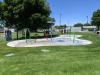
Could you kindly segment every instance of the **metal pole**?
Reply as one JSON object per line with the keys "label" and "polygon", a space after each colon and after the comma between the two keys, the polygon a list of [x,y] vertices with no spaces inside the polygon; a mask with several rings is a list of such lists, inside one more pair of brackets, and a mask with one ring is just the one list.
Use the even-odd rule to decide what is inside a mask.
{"label": "metal pole", "polygon": [[75,41],[75,35],[74,33],[73,40],[73,44]]}
{"label": "metal pole", "polygon": [[70,41],[71,39],[71,25],[70,28],[69,33]]}
{"label": "metal pole", "polygon": [[25,30],[25,36],[26,42],[27,44],[26,32],[26,28]]}
{"label": "metal pole", "polygon": [[61,24],[61,20],[62,14],[60,14],[60,26]]}
{"label": "metal pole", "polygon": [[86,16],[87,20],[87,25],[88,23],[88,16]]}

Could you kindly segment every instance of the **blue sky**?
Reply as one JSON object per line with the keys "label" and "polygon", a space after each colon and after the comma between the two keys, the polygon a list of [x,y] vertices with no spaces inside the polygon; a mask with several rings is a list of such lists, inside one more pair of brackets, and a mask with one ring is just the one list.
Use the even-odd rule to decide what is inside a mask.
{"label": "blue sky", "polygon": [[88,15],[88,19],[90,23],[93,12],[94,11],[98,9],[100,9],[100,0],[48,0],[49,3],[51,8],[52,12],[51,16],[55,18],[56,22],[56,25],[59,25],[60,23],[59,24],[60,18],[60,14],[62,14],[61,20],[61,24],[73,25],[74,24],[78,23],[78,22],[82,23],[86,23],[87,21],[86,15],[87,17]]}

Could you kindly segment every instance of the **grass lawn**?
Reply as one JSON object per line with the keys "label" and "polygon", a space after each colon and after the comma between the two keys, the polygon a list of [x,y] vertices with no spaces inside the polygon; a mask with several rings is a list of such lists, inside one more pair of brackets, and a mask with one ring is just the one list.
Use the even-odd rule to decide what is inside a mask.
{"label": "grass lawn", "polygon": [[[47,47],[23,48],[11,48],[6,46],[6,42],[4,40],[0,40],[0,75],[100,75],[100,36],[93,33],[81,33],[83,35],[82,39],[87,39],[93,41],[93,43],[92,45],[82,46],[61,46]],[[6,57],[5,55],[10,53],[14,53],[14,55],[9,57]],[[50,50],[50,52],[43,52],[40,50],[45,49]],[[81,34],[80,33],[76,33],[79,34]]]}

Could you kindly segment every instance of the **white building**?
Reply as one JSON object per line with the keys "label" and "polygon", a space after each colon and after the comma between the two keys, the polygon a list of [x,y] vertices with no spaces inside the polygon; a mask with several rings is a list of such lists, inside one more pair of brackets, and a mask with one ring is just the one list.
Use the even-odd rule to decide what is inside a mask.
{"label": "white building", "polygon": [[82,28],[80,27],[72,27],[70,26],[66,28],[67,31],[74,32],[81,32],[82,30]]}

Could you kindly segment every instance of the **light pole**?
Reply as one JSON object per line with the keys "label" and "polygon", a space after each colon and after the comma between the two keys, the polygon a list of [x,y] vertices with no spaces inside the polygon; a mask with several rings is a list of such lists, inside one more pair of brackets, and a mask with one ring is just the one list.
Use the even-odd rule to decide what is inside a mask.
{"label": "light pole", "polygon": [[88,16],[86,16],[87,22],[88,25]]}
{"label": "light pole", "polygon": [[61,21],[62,15],[60,12],[60,18],[59,25],[61,25]]}

